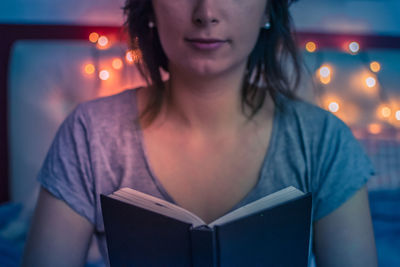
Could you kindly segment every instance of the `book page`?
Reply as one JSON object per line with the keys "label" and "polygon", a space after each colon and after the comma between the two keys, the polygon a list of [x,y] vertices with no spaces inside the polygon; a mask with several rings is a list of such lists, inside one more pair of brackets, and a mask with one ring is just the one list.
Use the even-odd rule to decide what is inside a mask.
{"label": "book page", "polygon": [[152,211],[184,222],[193,224],[193,228],[200,225],[205,225],[204,221],[193,213],[185,209],[174,204],[164,200],[141,192],[130,188],[123,188],[108,196],[113,198],[124,202],[130,204]]}
{"label": "book page", "polygon": [[304,193],[297,189],[291,186],[285,188],[246,205],[237,209],[226,214],[214,221],[209,224],[209,227],[214,227],[214,226],[238,219],[257,212],[283,203],[290,200],[298,197],[304,195]]}

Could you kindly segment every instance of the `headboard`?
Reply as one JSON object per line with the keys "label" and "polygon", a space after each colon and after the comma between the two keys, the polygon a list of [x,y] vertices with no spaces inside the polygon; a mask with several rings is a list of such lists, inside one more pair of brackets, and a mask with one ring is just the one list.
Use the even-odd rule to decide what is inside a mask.
{"label": "headboard", "polygon": [[0,86],[1,90],[0,105],[0,177],[0,203],[10,200],[9,183],[9,178],[10,174],[9,165],[10,161],[9,150],[9,143],[8,132],[9,128],[8,121],[8,113],[9,109],[8,102],[8,83],[10,55],[13,45],[20,40],[86,40],[91,32],[96,32],[107,35],[122,36],[121,27],[97,26],[76,26],[54,25],[30,25],[0,24],[0,35],[2,39],[0,43]]}
{"label": "headboard", "polygon": [[[13,95],[8,90],[15,85],[15,74],[11,65],[10,54],[12,50],[17,58],[21,50],[32,49],[32,53],[41,50],[56,51],[51,44],[55,42],[65,43],[73,41],[79,49],[88,49],[88,54],[92,53],[92,58],[96,59],[101,54],[105,57],[114,55],[120,53],[123,59],[125,49],[123,45],[125,39],[121,27],[94,26],[74,26],[52,25],[0,25],[0,35],[3,39],[0,43],[0,86],[2,95],[0,99],[0,145],[0,203],[10,200],[11,193],[10,186],[11,184],[10,179],[11,175],[10,170],[11,163],[10,139],[10,129],[15,129],[10,126],[9,113],[13,108],[10,103],[19,98]],[[318,41],[318,49],[333,49],[340,50],[344,43],[350,40],[356,40],[361,44],[364,49],[400,49],[400,37],[392,36],[376,36],[341,34],[333,34],[298,32],[297,35],[298,46],[304,47],[305,43],[311,40]],[[97,49],[94,45],[89,43],[88,38],[91,32],[96,32],[101,35],[112,36],[114,41],[120,44],[121,48],[107,49]],[[81,95],[73,100],[85,101],[100,94],[93,92]],[[142,81],[135,80],[119,86],[128,87],[134,85]],[[41,41],[46,41],[47,45],[41,48],[36,45]],[[70,102],[65,108],[67,112],[76,102]],[[35,68],[35,65],[26,65],[27,68]],[[22,87],[27,91],[26,84],[22,83]],[[55,93],[54,98],[61,97]],[[53,139],[50,135],[46,139]],[[135,71],[133,65],[131,71]],[[34,96],[30,100],[35,101]],[[18,103],[18,105],[24,105],[24,103]],[[70,45],[68,49],[72,49]],[[13,80],[14,84],[10,84]],[[30,112],[27,108],[26,112]],[[17,130],[14,134],[18,134]],[[63,115],[58,118],[61,119]],[[25,140],[29,142],[32,140]]]}

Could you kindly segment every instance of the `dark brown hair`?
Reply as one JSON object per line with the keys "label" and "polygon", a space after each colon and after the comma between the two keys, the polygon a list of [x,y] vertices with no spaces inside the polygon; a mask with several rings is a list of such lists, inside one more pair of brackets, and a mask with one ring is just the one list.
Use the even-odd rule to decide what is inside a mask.
{"label": "dark brown hair", "polygon": [[[241,94],[243,112],[246,105],[250,107],[251,113],[247,115],[250,120],[263,106],[266,94],[270,94],[274,102],[279,105],[276,94],[280,93],[292,99],[296,98],[295,91],[300,81],[300,62],[294,35],[292,29],[292,25],[289,7],[295,0],[268,0],[267,10],[270,20],[271,29],[261,29],[257,42],[248,59],[247,68],[243,82]],[[126,16],[125,27],[129,35],[131,49],[140,49],[142,56],[142,61],[139,68],[146,81],[153,84],[153,90],[146,108],[141,115],[147,125],[153,121],[159,113],[165,93],[165,87],[161,77],[160,68],[168,72],[168,60],[161,46],[156,28],[149,28],[148,23],[154,16],[151,0],[126,0],[124,11]]]}

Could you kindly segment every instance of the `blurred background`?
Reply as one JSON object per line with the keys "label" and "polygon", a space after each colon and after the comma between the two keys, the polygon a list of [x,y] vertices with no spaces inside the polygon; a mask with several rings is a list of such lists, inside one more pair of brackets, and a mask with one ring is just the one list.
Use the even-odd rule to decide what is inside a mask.
{"label": "blurred background", "polygon": [[[1,0],[0,5],[0,201],[0,266],[18,266],[38,188],[35,178],[59,125],[78,103],[143,85],[136,64],[140,58],[140,51],[129,51],[121,27],[123,22],[122,7],[125,0]],[[306,100],[312,102],[333,113],[347,123],[370,157],[376,170],[376,175],[368,183],[369,194],[380,266],[400,266],[400,54],[400,0],[302,0],[291,7],[299,48],[304,60],[304,77],[298,94]],[[88,267],[95,263],[96,254],[95,248],[88,260]]]}

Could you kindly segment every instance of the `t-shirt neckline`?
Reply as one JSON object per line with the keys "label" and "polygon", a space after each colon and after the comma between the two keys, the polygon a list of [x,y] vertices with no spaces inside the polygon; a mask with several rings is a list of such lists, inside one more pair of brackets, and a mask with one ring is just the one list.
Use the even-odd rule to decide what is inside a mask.
{"label": "t-shirt neckline", "polygon": [[[274,107],[274,111],[271,136],[269,142],[268,147],[266,151],[256,184],[253,187],[243,198],[230,209],[227,213],[232,211],[246,204],[253,196],[256,192],[258,188],[265,178],[263,174],[268,168],[272,159],[272,155],[274,154],[277,141],[277,134],[279,131],[279,116],[278,112],[279,108]],[[136,130],[140,151],[144,161],[145,166],[149,175],[159,191],[166,200],[174,204],[180,206],[172,197],[167,191],[162,184],[155,174],[148,160],[147,152],[145,147],[144,140],[143,131],[139,122],[138,121]],[[137,92],[138,89],[132,89],[133,99],[133,112],[136,119],[139,114]]]}

